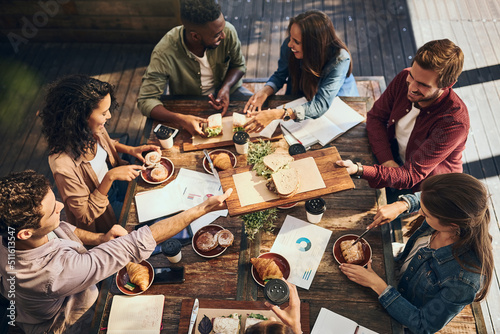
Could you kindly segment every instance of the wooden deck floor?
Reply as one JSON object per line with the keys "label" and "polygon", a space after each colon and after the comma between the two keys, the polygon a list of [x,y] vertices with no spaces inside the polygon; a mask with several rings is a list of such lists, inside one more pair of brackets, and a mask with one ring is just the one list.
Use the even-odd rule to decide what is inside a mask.
{"label": "wooden deck floor", "polygon": [[[404,67],[409,66],[418,46],[431,39],[450,38],[463,48],[466,56],[465,71],[460,78],[457,91],[468,106],[471,118],[471,131],[466,151],[464,167],[466,171],[484,181],[492,194],[491,203],[493,218],[491,229],[494,240],[497,269],[491,294],[481,308],[486,320],[486,333],[500,333],[500,227],[499,223],[500,207],[500,144],[498,111],[494,111],[500,100],[500,3],[496,0],[407,0],[324,0],[307,1],[299,0],[219,0],[227,20],[234,24],[239,34],[247,63],[247,78],[267,78],[276,68],[280,46],[285,37],[289,18],[308,9],[324,10],[332,19],[337,30],[347,44],[353,56],[355,76],[384,76],[387,83]],[[143,73],[154,45],[92,44],[36,44],[36,38],[14,54],[9,44],[0,44],[0,175],[29,168],[34,169],[52,178],[47,161],[47,146],[41,135],[40,120],[35,115],[40,106],[46,84],[65,74],[85,73],[115,84],[120,108],[110,121],[108,130],[112,132],[129,133],[131,145],[137,144],[145,119],[136,108],[135,101]],[[470,310],[441,331],[448,333],[468,333],[475,332]]]}

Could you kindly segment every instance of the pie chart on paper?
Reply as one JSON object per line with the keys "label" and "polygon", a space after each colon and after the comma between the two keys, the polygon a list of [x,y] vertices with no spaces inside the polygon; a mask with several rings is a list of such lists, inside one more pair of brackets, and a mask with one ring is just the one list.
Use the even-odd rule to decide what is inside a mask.
{"label": "pie chart on paper", "polygon": [[311,241],[308,238],[302,237],[296,240],[296,242],[297,246],[299,251],[304,252],[306,252],[310,250],[312,246],[312,245]]}

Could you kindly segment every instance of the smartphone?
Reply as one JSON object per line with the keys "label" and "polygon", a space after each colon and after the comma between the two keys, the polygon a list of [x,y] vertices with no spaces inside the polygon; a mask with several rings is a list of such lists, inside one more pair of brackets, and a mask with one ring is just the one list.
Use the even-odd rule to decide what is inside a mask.
{"label": "smartphone", "polygon": [[185,281],[184,274],[184,267],[157,267],[159,268],[154,268],[154,272],[155,276],[154,277],[153,284],[165,284],[182,283]]}
{"label": "smartphone", "polygon": [[164,124],[158,124],[154,129],[153,131],[155,134],[160,133],[162,133],[166,135],[166,137],[171,137],[169,136],[176,137],[174,136],[178,133],[178,129],[177,129],[163,125]]}

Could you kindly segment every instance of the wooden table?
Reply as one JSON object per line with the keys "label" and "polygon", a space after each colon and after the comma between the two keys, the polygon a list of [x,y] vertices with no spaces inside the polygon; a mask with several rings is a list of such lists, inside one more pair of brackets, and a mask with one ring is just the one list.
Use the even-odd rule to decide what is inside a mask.
{"label": "wooden table", "polygon": [[[381,333],[401,333],[401,326],[389,316],[379,303],[376,294],[370,289],[362,287],[348,280],[341,272],[332,254],[333,243],[340,236],[347,233],[360,234],[371,221],[379,205],[385,204],[385,195],[382,191],[371,189],[365,180],[354,180],[356,189],[323,196],[327,203],[327,209],[319,226],[329,229],[333,232],[313,282],[309,290],[299,289],[300,299],[309,304],[310,315],[303,320],[303,332],[309,334],[322,306],[349,318],[364,326]],[[247,301],[263,300],[263,291],[251,278],[249,259],[269,251],[286,216],[289,215],[307,221],[303,201],[289,210],[278,210],[277,228],[273,234],[259,236],[250,243],[243,232],[243,221],[238,217],[220,217],[214,222],[231,230],[235,236],[235,243],[217,258],[208,259],[198,256],[189,245],[182,248],[182,261],[171,266],[184,266],[186,280],[183,284],[163,285],[153,285],[145,294],[165,294],[165,303],[162,333],[186,333],[189,314],[181,316],[182,299],[209,299]],[[365,127],[363,122],[333,142],[343,159],[349,159],[373,165],[373,158],[368,144]],[[385,225],[366,236],[373,250],[373,269],[389,282],[392,282],[393,267],[389,227]],[[176,175],[180,167],[204,171],[202,164],[203,151],[183,152],[181,143],[191,137],[186,131],[180,131],[175,140],[174,148],[162,152],[174,163]],[[106,333],[99,328],[106,327],[113,294],[119,293],[111,276],[102,283],[91,333]],[[160,185],[154,187],[138,179],[130,184],[120,221],[130,232],[138,222],[133,196],[138,192],[164,186]],[[205,99],[188,97],[164,101],[167,107],[180,112],[207,115],[212,111]],[[364,116],[371,106],[371,100],[366,98],[343,98],[353,108]],[[148,119],[141,142],[158,143],[152,131],[155,122]],[[152,256],[149,261],[155,266],[170,266],[163,254]],[[288,96],[276,96],[268,102],[271,108],[293,99]],[[231,101],[229,112],[242,111],[246,101]],[[246,166],[246,156],[237,155],[237,167]],[[287,148],[287,143],[282,139],[273,145]],[[234,146],[224,147],[235,153]],[[193,304],[185,300],[185,308]]]}

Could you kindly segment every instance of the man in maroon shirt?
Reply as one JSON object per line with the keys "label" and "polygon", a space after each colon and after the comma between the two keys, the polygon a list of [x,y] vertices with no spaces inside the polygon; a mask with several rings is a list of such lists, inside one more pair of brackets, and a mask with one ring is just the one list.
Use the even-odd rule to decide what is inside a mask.
{"label": "man in maroon shirt", "polygon": [[467,108],[452,88],[463,68],[464,57],[461,49],[448,39],[429,41],[418,50],[411,67],[400,72],[368,113],[366,126],[371,147],[379,163],[378,165],[368,166],[348,160],[337,161],[337,165],[346,167],[350,175],[355,175],[368,181],[371,187],[378,188],[387,187],[418,191],[421,182],[430,175],[463,171],[462,162],[462,152],[465,148],[470,124]]}

